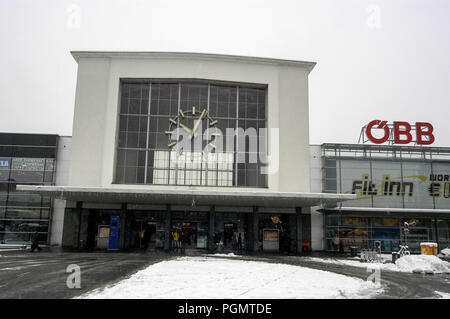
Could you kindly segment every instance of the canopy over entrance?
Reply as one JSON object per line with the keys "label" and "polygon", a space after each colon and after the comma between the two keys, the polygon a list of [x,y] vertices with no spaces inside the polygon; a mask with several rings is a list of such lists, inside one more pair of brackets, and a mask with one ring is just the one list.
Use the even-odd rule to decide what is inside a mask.
{"label": "canopy over entrance", "polygon": [[355,199],[357,195],[320,193],[292,192],[277,192],[250,190],[231,190],[227,189],[219,190],[191,189],[184,189],[169,187],[152,187],[147,189],[137,188],[125,188],[113,187],[109,188],[62,186],[17,185],[17,190],[70,201],[75,201],[109,203],[172,204],[179,205],[192,205],[193,202],[197,205],[253,206],[266,207],[291,208],[296,207],[306,207],[335,204],[343,201]]}

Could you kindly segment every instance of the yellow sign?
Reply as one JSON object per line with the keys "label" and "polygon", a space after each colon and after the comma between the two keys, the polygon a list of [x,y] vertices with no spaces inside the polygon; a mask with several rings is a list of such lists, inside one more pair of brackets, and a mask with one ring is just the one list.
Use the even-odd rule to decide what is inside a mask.
{"label": "yellow sign", "polygon": [[99,237],[102,238],[109,238],[109,235],[110,231],[109,227],[100,227],[99,230]]}

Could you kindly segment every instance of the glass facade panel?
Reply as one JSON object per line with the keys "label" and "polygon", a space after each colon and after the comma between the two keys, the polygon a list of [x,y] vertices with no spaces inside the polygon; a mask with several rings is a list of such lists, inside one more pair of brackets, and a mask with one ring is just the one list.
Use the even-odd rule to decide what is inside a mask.
{"label": "glass facade panel", "polygon": [[51,198],[16,191],[16,184],[49,185],[54,185],[55,162],[57,143],[58,139],[56,135],[22,134],[15,134],[1,133],[0,138],[0,243],[13,244],[23,244],[30,241],[30,236],[36,229],[39,233],[39,239],[42,243],[46,243],[48,236],[48,224],[51,208]]}
{"label": "glass facade panel", "polygon": [[[262,87],[253,87],[242,85],[223,85],[205,82],[178,82],[170,83],[158,82],[138,83],[123,81],[121,85],[120,112],[119,116],[115,182],[125,184],[157,184],[223,186],[267,187],[267,177],[262,173],[262,165],[259,160],[266,154],[266,148],[259,150],[248,149],[249,137],[244,131],[244,139],[238,142],[234,132],[237,127],[257,133],[259,129],[266,128],[266,89]],[[177,128],[186,130],[194,136],[194,127],[198,127],[201,121],[202,130],[211,129],[209,139],[200,140],[202,151],[171,148],[179,141],[175,136],[172,138],[173,131]],[[238,157],[237,143],[244,147]],[[225,147],[231,140],[231,148]],[[223,147],[220,151],[216,150],[218,145]],[[205,111],[202,121],[198,120]]]}
{"label": "glass facade panel", "polygon": [[[411,251],[416,252],[420,252],[420,242],[435,241],[432,229],[434,221],[430,218],[403,218],[403,219],[392,217],[359,217],[347,216],[327,215],[325,219],[327,250],[338,250],[347,252],[351,246],[355,246],[361,249],[375,247],[375,241],[379,241],[383,252],[399,251],[400,242],[406,243]],[[440,247],[447,247],[449,239],[448,234],[448,226],[449,220],[439,220],[437,228],[440,235],[439,243]],[[406,221],[409,226],[409,232],[405,236],[404,229],[404,224]]]}
{"label": "glass facade panel", "polygon": [[446,149],[422,148],[406,148],[391,146],[363,145],[322,144],[323,182],[323,192],[330,192],[354,194],[358,195],[356,200],[346,201],[344,207],[411,208],[444,209],[449,208],[450,190],[450,184],[448,172],[450,168],[450,151]]}

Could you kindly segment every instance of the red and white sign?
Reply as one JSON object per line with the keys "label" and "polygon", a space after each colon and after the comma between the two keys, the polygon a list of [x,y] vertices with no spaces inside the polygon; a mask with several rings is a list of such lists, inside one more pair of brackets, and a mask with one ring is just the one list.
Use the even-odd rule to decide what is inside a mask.
{"label": "red and white sign", "polygon": [[387,121],[373,120],[365,128],[365,135],[367,136],[368,140],[376,144],[381,144],[389,141],[394,144],[403,144],[416,143],[420,145],[429,145],[433,143],[435,139],[433,132],[433,127],[430,123],[424,122],[417,122],[413,125],[404,121],[395,121],[389,125]]}

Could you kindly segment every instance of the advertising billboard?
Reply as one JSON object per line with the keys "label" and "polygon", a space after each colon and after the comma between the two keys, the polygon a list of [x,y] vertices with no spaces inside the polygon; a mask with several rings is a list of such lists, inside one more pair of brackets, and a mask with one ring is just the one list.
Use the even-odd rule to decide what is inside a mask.
{"label": "advertising billboard", "polygon": [[358,207],[401,208],[411,208],[446,209],[450,208],[450,163],[386,160],[341,159],[336,162],[336,189],[338,193],[357,194],[358,199],[345,202],[343,206]]}
{"label": "advertising billboard", "polygon": [[44,171],[45,167],[45,158],[13,158],[12,163],[12,169],[15,170],[19,170],[38,171]]}

